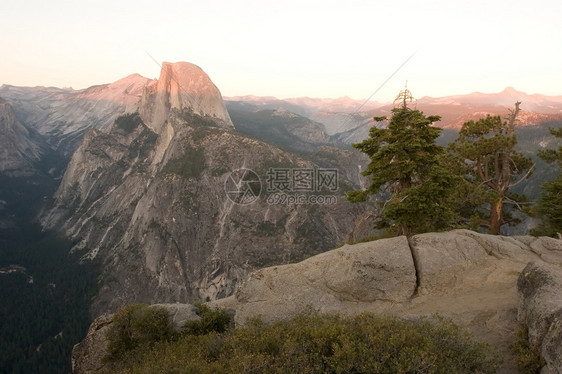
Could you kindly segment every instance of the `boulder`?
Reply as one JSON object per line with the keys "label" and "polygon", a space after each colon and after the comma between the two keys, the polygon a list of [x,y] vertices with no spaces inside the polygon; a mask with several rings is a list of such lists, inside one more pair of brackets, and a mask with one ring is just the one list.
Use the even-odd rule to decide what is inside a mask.
{"label": "boulder", "polygon": [[[340,248],[314,256],[300,263],[266,268],[251,273],[245,281],[240,284],[232,301],[241,306],[250,306],[237,309],[236,321],[239,325],[248,317],[259,314],[266,320],[285,319],[295,315],[310,307],[322,311],[333,311],[344,307],[345,302],[360,303],[379,301],[400,302],[406,301],[414,294],[416,287],[416,274],[412,256],[407,240],[404,236],[353,245],[345,245]],[[228,301],[219,301],[218,305],[228,306]]]}
{"label": "boulder", "polygon": [[[541,239],[531,240],[527,243],[507,237],[480,234],[469,230],[455,230],[450,232],[430,233],[415,235],[409,240],[416,265],[419,285],[418,295],[450,293],[455,287],[472,288],[479,288],[483,280],[490,280],[491,275],[497,267],[508,268],[518,272],[528,261],[536,260],[540,255],[531,247]],[[540,246],[544,252],[554,248],[550,245],[545,248]],[[473,276],[467,277],[468,272]],[[505,268],[506,273],[511,270]]]}
{"label": "boulder", "polygon": [[73,347],[71,358],[72,370],[73,373],[85,374],[96,373],[103,369],[103,359],[107,353],[107,347],[108,343],[106,335],[110,328],[114,315],[104,314],[93,321],[84,339]]}
{"label": "boulder", "polygon": [[459,281],[464,271],[472,266],[478,265],[487,260],[489,255],[477,240],[468,236],[460,235],[456,232],[446,232],[444,233],[432,233],[417,235],[411,238],[410,242],[416,263],[419,280],[419,285],[418,294],[423,295],[433,293],[440,293],[454,287]]}
{"label": "boulder", "polygon": [[170,316],[170,320],[172,327],[176,332],[181,332],[187,321],[199,320],[200,318],[196,313],[196,307],[190,304],[170,303],[166,304],[155,304],[151,306],[158,307],[162,307],[168,310]]}
{"label": "boulder", "polygon": [[562,373],[562,268],[542,262],[530,262],[523,270],[519,276],[517,283],[519,298],[518,321],[528,327],[530,345],[540,352],[546,363],[541,373]]}
{"label": "boulder", "polygon": [[[101,372],[104,368],[104,358],[108,352],[108,343],[107,334],[113,322],[113,314],[104,314],[94,320],[91,325],[84,339],[73,347],[71,358],[73,374],[91,374]],[[195,307],[190,304],[156,304],[152,306],[166,308],[169,312],[172,326],[176,332],[180,332],[187,321],[201,319],[195,312]]]}

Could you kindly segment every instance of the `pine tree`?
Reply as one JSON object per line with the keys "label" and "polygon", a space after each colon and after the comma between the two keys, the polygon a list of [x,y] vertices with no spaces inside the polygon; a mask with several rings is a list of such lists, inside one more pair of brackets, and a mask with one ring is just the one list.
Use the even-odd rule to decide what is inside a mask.
{"label": "pine tree", "polygon": [[[542,217],[542,223],[536,228],[531,231],[531,234],[536,235],[561,236],[562,230],[562,174],[559,173],[558,177],[552,181],[546,183],[542,185],[543,191],[541,198],[537,205],[537,209]],[[550,149],[539,151],[538,156],[550,163],[557,162],[559,169],[562,169],[562,146],[555,150]],[[551,134],[558,138],[562,138],[562,128],[556,129],[550,128]]]}
{"label": "pine tree", "polygon": [[516,119],[520,110],[520,102],[516,102],[514,110],[510,111],[507,121],[502,121],[500,116],[488,116],[477,121],[469,121],[464,123],[460,131],[458,139],[449,146],[450,151],[466,163],[467,169],[464,179],[473,186],[473,191],[479,191],[486,203],[489,214],[489,232],[496,235],[500,233],[500,228],[504,222],[504,204],[508,198],[509,189],[522,182],[529,177],[534,169],[532,160],[513,150],[517,142],[514,130]]}
{"label": "pine tree", "polygon": [[[409,236],[418,233],[449,228],[454,215],[452,207],[447,201],[456,182],[455,178],[443,165],[442,159],[446,156],[443,148],[434,142],[442,130],[431,125],[441,118],[438,116],[425,116],[421,111],[409,108],[406,101],[412,97],[408,90],[403,90],[397,100],[402,100],[401,106],[392,110],[392,116],[386,128],[371,127],[369,138],[360,143],[352,145],[369,156],[371,160],[367,168],[362,174],[371,177],[371,184],[367,189],[348,192],[348,199],[353,202],[365,201],[369,195],[378,194],[386,198],[380,205],[380,213],[377,218],[375,227],[388,230],[394,234]],[[375,121],[384,121],[385,117],[375,117]]]}

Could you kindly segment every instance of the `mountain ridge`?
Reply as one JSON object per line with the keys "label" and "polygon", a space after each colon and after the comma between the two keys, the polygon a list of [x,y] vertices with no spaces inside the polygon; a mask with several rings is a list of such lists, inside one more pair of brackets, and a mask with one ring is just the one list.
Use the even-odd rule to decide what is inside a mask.
{"label": "mountain ridge", "polygon": [[19,121],[36,131],[52,149],[69,158],[78,146],[86,130],[90,128],[107,129],[119,115],[136,111],[142,94],[143,87],[153,81],[137,74],[133,74],[112,83],[98,85],[79,90],[44,87],[21,87],[5,85],[0,86],[0,97],[4,97],[12,106]]}

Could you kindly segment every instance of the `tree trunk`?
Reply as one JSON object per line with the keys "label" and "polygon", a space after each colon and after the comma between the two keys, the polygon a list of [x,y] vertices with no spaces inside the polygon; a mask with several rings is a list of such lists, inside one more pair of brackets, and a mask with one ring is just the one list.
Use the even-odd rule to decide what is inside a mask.
{"label": "tree trunk", "polygon": [[503,198],[499,198],[498,200],[490,203],[490,226],[489,233],[495,235],[500,235],[500,230],[502,218],[503,208]]}

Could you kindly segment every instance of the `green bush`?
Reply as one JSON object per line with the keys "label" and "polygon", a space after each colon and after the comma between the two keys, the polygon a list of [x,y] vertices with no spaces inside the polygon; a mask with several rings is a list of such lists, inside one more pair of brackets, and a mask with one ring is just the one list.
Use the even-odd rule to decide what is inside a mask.
{"label": "green bush", "polygon": [[195,303],[196,313],[201,319],[186,322],[183,329],[183,334],[196,335],[204,335],[212,332],[223,333],[231,326],[232,322],[230,316],[226,310],[217,308],[210,308],[206,305],[201,303]]}
{"label": "green bush", "polygon": [[186,179],[199,177],[204,170],[205,170],[206,164],[205,154],[201,148],[195,148],[186,144],[183,155],[177,158],[169,160],[163,168],[163,173],[175,174]]}
{"label": "green bush", "polygon": [[351,317],[332,315],[320,316],[310,312],[286,322],[278,322],[268,325],[258,320],[250,321],[246,327],[229,330],[222,334],[215,331],[200,335],[185,334],[178,341],[156,343],[151,351],[143,351],[122,371],[129,373],[289,373],[494,373],[499,364],[497,356],[488,345],[474,342],[452,322],[441,318],[412,320],[407,321],[388,317],[378,317],[368,314]]}
{"label": "green bush", "polygon": [[121,356],[126,352],[134,349],[140,346],[146,345],[150,346],[159,341],[167,341],[174,337],[174,332],[170,321],[169,312],[164,307],[152,307],[146,304],[133,304],[121,308],[116,312],[113,318],[113,324],[107,334],[108,342],[108,353],[110,358],[117,358]]}
{"label": "green bush", "polygon": [[528,341],[528,328],[520,325],[516,332],[517,336],[517,340],[510,346],[517,359],[517,365],[518,369],[521,374],[536,374],[540,373],[541,369],[545,364],[544,359],[536,352],[531,347]]}
{"label": "green bush", "polygon": [[138,112],[134,112],[136,113],[127,114],[120,116],[115,120],[115,124],[117,128],[121,129],[128,133],[132,132],[135,128],[144,123],[140,117]]}

